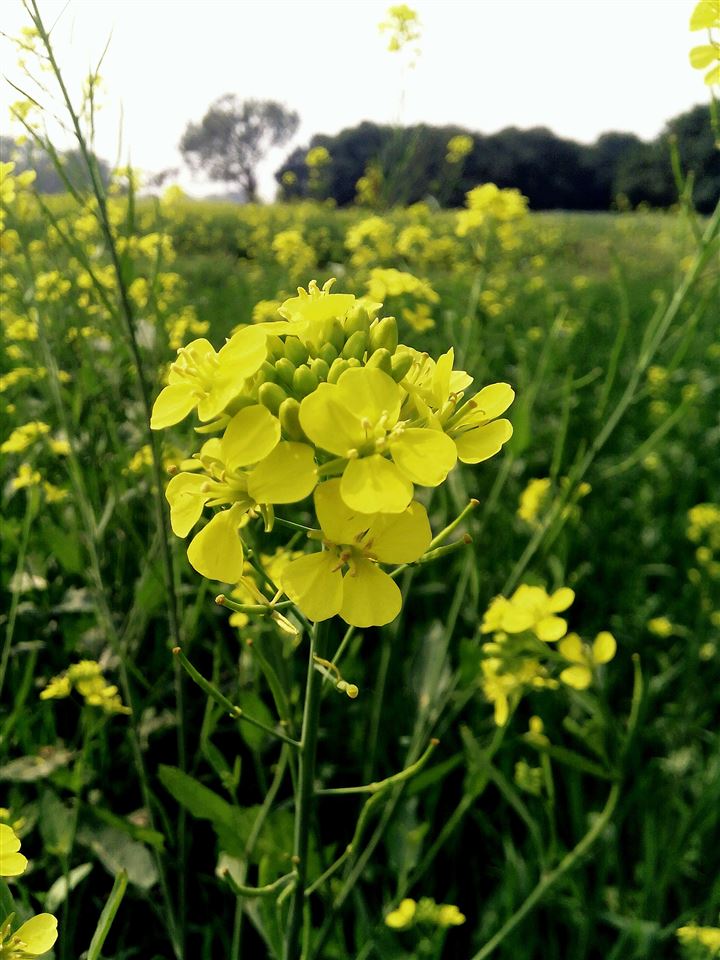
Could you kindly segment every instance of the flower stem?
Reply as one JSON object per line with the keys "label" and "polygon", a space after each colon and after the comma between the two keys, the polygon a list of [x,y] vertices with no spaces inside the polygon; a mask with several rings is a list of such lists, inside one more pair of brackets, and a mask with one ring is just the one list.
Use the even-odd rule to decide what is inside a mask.
{"label": "flower stem", "polygon": [[329,632],[329,621],[316,623],[311,635],[300,750],[298,787],[296,797],[294,843],[294,858],[297,875],[297,883],[291,900],[284,954],[284,960],[300,960],[302,944],[301,928],[303,923],[304,903],[304,893],[306,882],[311,817],[313,802],[314,780],[321,691],[323,676],[315,667],[314,658],[325,654]]}

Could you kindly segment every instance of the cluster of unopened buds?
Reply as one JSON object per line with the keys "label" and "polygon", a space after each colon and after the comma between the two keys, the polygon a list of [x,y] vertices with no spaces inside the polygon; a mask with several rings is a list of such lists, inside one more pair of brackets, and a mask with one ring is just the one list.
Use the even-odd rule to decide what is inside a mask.
{"label": "cluster of unopened buds", "polygon": [[187,558],[201,576],[231,585],[242,578],[245,558],[239,529],[255,516],[263,517],[266,530],[272,529],[276,506],[297,503],[312,496],[317,525],[308,536],[320,548],[291,561],[282,572],[280,588],[311,621],[322,621],[337,615],[358,628],[391,622],[401,610],[401,590],[379,564],[401,565],[415,562],[428,551],[432,537],[426,509],[415,497],[415,487],[439,487],[458,461],[474,464],[492,457],[513,434],[509,420],[498,419],[511,404],[515,393],[506,382],[486,386],[469,400],[464,396],[473,379],[463,371],[453,369],[453,349],[436,359],[399,343],[395,318],[377,316],[382,305],[331,291],[332,280],[321,289],[314,282],[280,306],[281,319],[247,326],[235,333],[218,352],[203,338],[180,350],[152,412],[153,429],[171,427],[195,410],[201,423],[195,430],[210,437],[169,482],[166,493],[175,535],[187,537],[207,507],[219,509],[190,542]]}

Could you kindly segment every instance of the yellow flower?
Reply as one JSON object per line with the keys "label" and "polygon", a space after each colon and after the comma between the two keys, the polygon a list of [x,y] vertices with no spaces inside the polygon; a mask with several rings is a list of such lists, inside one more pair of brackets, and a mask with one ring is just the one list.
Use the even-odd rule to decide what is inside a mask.
{"label": "yellow flower", "polygon": [[330,154],[326,147],[322,146],[316,146],[309,150],[305,157],[305,163],[308,168],[319,168],[325,166],[330,162],[331,158]]}
{"label": "yellow flower", "polygon": [[513,432],[512,424],[506,419],[497,419],[513,402],[515,393],[508,383],[496,383],[485,387],[465,404],[445,425],[445,430],[455,443],[458,458],[464,463],[475,464],[494,456],[511,437]]}
{"label": "yellow flower", "polygon": [[385,916],[385,923],[389,928],[398,930],[407,929],[413,922],[417,908],[417,904],[415,900],[408,898],[402,900],[398,907]]}
{"label": "yellow flower", "polygon": [[672,635],[675,629],[671,621],[666,617],[657,617],[648,621],[647,626],[648,630],[656,636],[663,638],[666,638]]}
{"label": "yellow flower", "polygon": [[525,688],[529,686],[538,688],[556,686],[555,682],[548,679],[547,672],[537,659],[530,658],[509,662],[497,657],[491,657],[481,662],[482,675],[481,685],[484,696],[494,707],[494,719],[497,726],[504,726],[509,718],[511,708],[515,708],[520,699]]}
{"label": "yellow flower", "polygon": [[[706,949],[706,955],[707,960],[711,960],[720,956],[720,928],[712,927],[704,927],[694,924],[690,924],[679,928],[676,932],[676,936],[683,946],[690,947],[697,945]],[[697,954],[693,953],[693,957]]]}
{"label": "yellow flower", "polygon": [[25,463],[20,466],[16,476],[11,481],[11,486],[13,491],[39,485],[42,479],[41,475],[38,470],[33,470],[29,464]]}
{"label": "yellow flower", "polygon": [[257,505],[296,503],[308,496],[317,483],[317,472],[312,449],[306,444],[280,440],[280,423],[265,407],[255,405],[241,409],[229,423],[222,439],[213,438],[204,445],[198,458],[204,472],[181,472],[171,479],[166,489],[166,497],[171,509],[171,526],[176,536],[185,537],[200,518],[206,504],[213,506],[230,505],[229,509],[218,512],[195,537],[188,548],[188,559],[196,571],[207,578],[225,583],[235,583],[241,579],[244,569],[244,555],[238,531],[247,512]]}
{"label": "yellow flower", "polygon": [[96,661],[84,660],[70,666],[67,671],[51,680],[40,693],[40,699],[61,699],[69,696],[73,688],[81,695],[88,706],[100,708],[107,714],[130,714],[130,709],[123,704],[118,692],[117,686],[107,683],[100,666]]}
{"label": "yellow flower", "polygon": [[414,501],[401,514],[359,513],[349,508],[341,495],[341,481],[336,479],[322,484],[314,492],[315,509],[322,531],[324,549],[320,552],[306,555],[288,564],[280,577],[283,590],[311,620],[322,621],[339,614],[347,623],[359,627],[379,626],[391,622],[401,610],[401,593],[394,580],[378,568],[377,563],[401,564],[416,561],[427,549],[432,537],[425,507]]}
{"label": "yellow flower", "polygon": [[14,429],[7,439],[0,446],[0,452],[5,453],[14,453],[21,452],[28,448],[38,437],[46,435],[50,432],[50,428],[46,423],[39,421],[33,421]]}
{"label": "yellow flower", "polygon": [[610,662],[615,655],[617,648],[616,640],[609,631],[601,631],[596,637],[591,647],[584,644],[579,636],[575,633],[568,634],[558,645],[559,653],[572,664],[561,672],[560,680],[567,685],[579,690],[585,690],[592,681],[594,667]]}
{"label": "yellow flower", "polygon": [[472,136],[459,134],[453,137],[447,143],[446,161],[451,164],[456,164],[461,162],[473,149],[474,142]]}
{"label": "yellow flower", "polygon": [[57,939],[57,919],[50,914],[44,913],[33,917],[21,925],[15,933],[11,933],[11,926],[14,915],[8,917],[0,929],[0,957],[4,960],[29,960],[41,956],[50,951]]}
{"label": "yellow flower", "polygon": [[437,908],[437,913],[436,922],[439,927],[448,927],[462,925],[466,920],[465,916],[456,905],[450,904],[439,904]]}
{"label": "yellow flower", "polygon": [[550,595],[541,587],[522,584],[509,599],[499,596],[493,599],[484,616],[481,628],[482,633],[501,631],[510,634],[532,631],[540,640],[548,642],[559,640],[567,632],[567,621],[555,615],[565,610],[573,603],[575,596],[574,591],[566,587],[561,588]]}
{"label": "yellow flower", "polygon": [[704,29],[720,28],[720,0],[699,0],[695,7],[691,16],[689,30],[694,31]]}
{"label": "yellow flower", "polygon": [[405,510],[413,497],[413,483],[434,487],[443,482],[456,461],[455,445],[442,431],[417,426],[400,421],[403,392],[390,376],[376,368],[364,367],[347,369],[335,384],[321,383],[316,391],[303,400],[300,407],[300,423],[306,435],[319,447],[349,461],[342,472],[341,495],[349,508],[366,514],[378,512],[399,513]]}
{"label": "yellow flower", "polygon": [[156,430],[171,426],[181,421],[196,407],[201,421],[209,421],[221,414],[227,405],[241,392],[245,381],[258,371],[267,354],[266,335],[258,326],[243,329],[232,337],[217,354],[208,340],[201,338],[178,350],[178,359],[171,366],[167,385],[157,397],[152,411],[151,428]]}
{"label": "yellow flower", "polygon": [[517,512],[517,516],[529,524],[534,525],[551,489],[551,481],[548,477],[538,479],[531,479],[521,494]]}
{"label": "yellow flower", "polygon": [[19,852],[21,844],[19,839],[12,828],[6,824],[0,824],[0,877],[15,877],[20,875],[25,871],[28,862],[26,857]]}

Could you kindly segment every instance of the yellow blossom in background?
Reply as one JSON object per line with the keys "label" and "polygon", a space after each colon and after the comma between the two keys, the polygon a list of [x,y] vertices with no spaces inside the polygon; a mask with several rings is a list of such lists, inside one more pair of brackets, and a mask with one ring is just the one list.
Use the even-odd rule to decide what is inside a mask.
{"label": "yellow blossom in background", "polygon": [[465,924],[466,918],[455,904],[437,904],[432,898],[424,897],[418,901],[408,898],[402,900],[397,908],[385,916],[385,926],[397,930],[405,930],[416,925],[422,925],[444,929]]}
{"label": "yellow blossom in background", "polygon": [[44,436],[50,432],[50,428],[45,422],[35,421],[26,424],[13,430],[9,437],[0,445],[0,452],[5,453],[14,453],[21,452],[30,447],[37,438]]}
{"label": "yellow blossom in background", "polygon": [[575,597],[574,591],[566,587],[562,587],[550,595],[543,587],[521,584],[509,599],[499,596],[493,599],[484,616],[481,628],[482,634],[499,631],[511,634],[531,631],[542,641],[550,642],[559,640],[567,631],[567,621],[555,614],[567,610],[573,602]]}
{"label": "yellow blossom in background", "polygon": [[325,146],[316,146],[309,150],[305,157],[305,163],[308,168],[315,169],[323,167],[330,163],[331,157],[329,152]]}
{"label": "yellow blossom in background", "polygon": [[616,640],[609,631],[601,631],[596,637],[591,646],[584,644],[579,636],[575,632],[568,635],[558,643],[558,653],[572,664],[560,673],[560,680],[567,685],[579,690],[585,690],[592,681],[594,669],[598,666],[608,663],[615,655],[617,648]]}
{"label": "yellow blossom in background", "polygon": [[40,700],[68,698],[74,688],[89,706],[98,708],[107,714],[130,714],[130,709],[122,703],[117,686],[106,682],[101,666],[96,661],[84,660],[70,666],[66,671],[50,680],[40,694]]}
{"label": "yellow blossom in background", "polygon": [[471,136],[462,134],[452,137],[447,143],[446,161],[451,164],[459,164],[472,150],[475,142]]}
{"label": "yellow blossom in background", "polygon": [[666,638],[672,635],[676,631],[671,621],[666,617],[657,617],[648,621],[647,625],[648,631],[655,635],[662,638]]}
{"label": "yellow blossom in background", "polygon": [[[720,42],[710,32],[707,43],[693,47],[689,54],[691,66],[696,69],[703,70],[710,67],[705,76],[705,83],[710,86],[720,85]],[[690,31],[720,29],[720,0],[700,0],[694,8],[690,21]]]}
{"label": "yellow blossom in background", "polygon": [[[417,12],[405,4],[400,4],[389,7],[387,13],[388,19],[379,25],[380,32],[388,34],[389,38],[387,50],[391,52],[398,52],[419,41],[421,35],[420,26],[420,20]],[[416,45],[412,52],[415,57],[419,55],[419,49]]]}
{"label": "yellow blossom in background", "polygon": [[541,511],[547,502],[551,489],[552,483],[549,478],[530,479],[521,494],[517,511],[517,516],[531,525],[535,525]]}
{"label": "yellow blossom in background", "polygon": [[716,960],[720,955],[720,927],[699,926],[693,923],[677,929],[676,934],[678,940],[683,947],[688,950],[688,955],[699,959],[701,955],[697,949],[690,953],[691,948],[698,948],[705,951],[703,960]]}
{"label": "yellow blossom in background", "polygon": [[550,677],[546,668],[535,658],[526,658],[509,662],[500,657],[489,657],[481,662],[482,673],[480,683],[484,697],[494,706],[494,719],[497,726],[504,726],[508,721],[511,710],[515,709],[526,689],[531,688],[556,687],[558,683]]}
{"label": "yellow blossom in background", "polygon": [[22,489],[39,485],[42,479],[40,472],[33,469],[29,464],[25,463],[20,466],[17,475],[11,479],[11,490],[16,491]]}
{"label": "yellow blossom in background", "polygon": [[402,900],[398,907],[385,916],[385,923],[389,928],[399,930],[408,928],[413,922],[417,908],[417,904],[415,900],[408,898]]}

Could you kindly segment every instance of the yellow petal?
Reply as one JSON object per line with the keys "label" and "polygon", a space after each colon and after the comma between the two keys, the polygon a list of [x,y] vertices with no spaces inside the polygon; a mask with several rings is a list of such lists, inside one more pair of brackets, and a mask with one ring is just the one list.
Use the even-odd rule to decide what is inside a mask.
{"label": "yellow petal", "polygon": [[425,508],[418,501],[413,501],[404,513],[394,514],[380,514],[373,519],[366,540],[368,553],[382,562],[395,564],[415,562],[427,549],[432,537],[430,526]]}
{"label": "yellow petal", "polygon": [[561,640],[558,646],[559,653],[566,659],[572,662],[582,664],[586,660],[584,653],[580,637],[575,633],[571,633]]}
{"label": "yellow petal", "polygon": [[230,420],[222,439],[222,455],[229,470],[235,470],[240,467],[259,462],[271,452],[280,440],[281,429],[279,420],[270,413],[268,409],[260,405],[253,405],[242,409]]}
{"label": "yellow petal", "polygon": [[369,528],[374,516],[361,513],[348,507],[341,497],[340,489],[341,483],[340,479],[332,479],[317,486],[314,495],[315,509],[318,521],[326,539],[333,543],[343,545],[350,545],[355,543],[357,538]]}
{"label": "yellow petal", "polygon": [[205,423],[218,417],[228,405],[242,390],[245,381],[236,377],[231,370],[226,368],[224,372],[218,371],[210,389],[198,402],[198,418]]}
{"label": "yellow petal", "polygon": [[237,583],[242,577],[244,570],[244,559],[242,543],[238,534],[240,521],[246,508],[236,503],[230,509],[221,511],[215,515],[203,529],[195,536],[187,551],[188,559],[193,568],[205,578],[226,583]]}
{"label": "yellow petal", "polygon": [[317,446],[339,456],[346,456],[349,450],[359,448],[365,440],[366,434],[358,417],[341,402],[336,384],[321,383],[318,388],[301,402],[299,417],[303,431]]}
{"label": "yellow petal", "polygon": [[172,385],[166,386],[157,397],[153,407],[150,424],[152,430],[159,430],[173,425],[184,419],[197,405],[197,397],[191,385],[185,381]]}
{"label": "yellow petal", "polygon": [[265,331],[253,326],[241,330],[227,341],[218,354],[219,371],[223,376],[232,375],[237,380],[244,380],[255,374],[266,358],[267,352],[267,337]]}
{"label": "yellow petal", "polygon": [[401,473],[396,465],[377,453],[370,456],[350,461],[343,474],[340,489],[342,498],[349,507],[362,513],[400,513],[409,505],[413,494],[413,486]]}
{"label": "yellow petal", "polygon": [[531,628],[535,621],[535,616],[533,611],[525,608],[514,606],[511,604],[503,610],[501,628],[508,633],[516,633],[523,632]]}
{"label": "yellow petal", "polygon": [[343,579],[343,594],[340,615],[348,624],[362,628],[385,625],[395,619],[402,607],[402,595],[396,583],[373,563],[365,558],[355,562],[353,570],[347,573]]}
{"label": "yellow petal", "polygon": [[204,505],[212,496],[211,492],[203,492],[202,487],[209,484],[208,478],[204,474],[180,473],[171,479],[167,486],[165,495],[171,509],[171,526],[176,536],[184,538],[200,518]]}
{"label": "yellow petal", "polygon": [[403,396],[401,389],[390,376],[378,368],[358,367],[346,370],[340,377],[337,383],[339,400],[345,407],[361,419],[366,418],[373,424],[377,423],[384,414],[388,429],[397,423]]}
{"label": "yellow petal", "polygon": [[280,577],[282,588],[288,596],[311,621],[322,621],[330,618],[339,612],[342,601],[342,575],[338,568],[338,558],[334,551],[322,551],[321,553],[309,554],[291,562],[286,566]]}
{"label": "yellow petal", "polygon": [[280,504],[297,502],[310,495],[317,483],[317,473],[313,449],[307,444],[283,441],[248,474],[248,493],[259,504]]}
{"label": "yellow petal", "polygon": [[601,631],[596,637],[593,643],[592,654],[593,652],[593,659],[596,664],[605,664],[612,660],[615,655],[617,648],[617,644],[613,635],[608,631]]}
{"label": "yellow petal", "polygon": [[494,419],[504,412],[512,403],[515,397],[515,392],[509,384],[503,382],[488,385],[475,394],[463,409],[462,422],[466,423],[482,424]]}
{"label": "yellow petal", "polygon": [[17,852],[21,848],[21,843],[14,831],[8,824],[0,824],[0,857],[4,857],[8,854]]}
{"label": "yellow petal", "polygon": [[507,420],[501,419],[473,429],[454,437],[458,456],[462,462],[470,464],[478,463],[488,459],[499,452],[503,444],[509,440],[513,431],[511,423]]}
{"label": "yellow petal", "polygon": [[575,597],[574,591],[568,587],[563,587],[554,592],[549,598],[548,609],[554,613],[561,612],[569,608],[574,601]]}
{"label": "yellow petal", "polygon": [[0,877],[12,877],[19,876],[24,873],[28,863],[27,857],[19,853],[9,853],[0,855]]}
{"label": "yellow petal", "polygon": [[330,294],[318,297],[294,297],[283,302],[278,311],[283,316],[290,320],[301,319],[313,323],[343,317],[354,303],[356,297],[351,294]]}
{"label": "yellow petal", "polygon": [[567,623],[564,619],[554,616],[550,616],[542,619],[535,625],[534,629],[538,638],[546,642],[552,642],[558,640],[564,636],[567,630]]}
{"label": "yellow petal", "polygon": [[704,79],[705,84],[709,86],[720,85],[720,63],[718,65],[712,68],[706,75]]}
{"label": "yellow petal", "polygon": [[705,29],[720,28],[720,0],[699,0],[693,11],[690,20],[690,31]]}
{"label": "yellow petal", "polygon": [[709,65],[714,61],[720,59],[720,46],[716,47],[707,43],[706,45],[696,46],[690,50],[689,57],[691,66],[696,69],[703,69]]}
{"label": "yellow petal", "polygon": [[592,680],[592,674],[589,668],[583,665],[574,665],[563,670],[560,675],[560,680],[567,685],[578,690],[584,690],[589,686]]}
{"label": "yellow petal", "polygon": [[455,466],[457,455],[455,444],[451,438],[441,431],[422,428],[410,428],[405,430],[389,444],[393,460],[405,475],[413,482],[425,486],[437,486],[443,482],[451,469]]}
{"label": "yellow petal", "polygon": [[34,956],[40,956],[50,950],[56,942],[58,935],[57,929],[58,921],[52,914],[44,913],[33,917],[20,926],[14,935],[23,943],[25,953]]}

